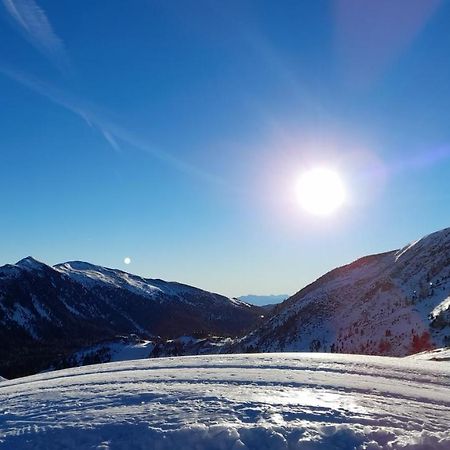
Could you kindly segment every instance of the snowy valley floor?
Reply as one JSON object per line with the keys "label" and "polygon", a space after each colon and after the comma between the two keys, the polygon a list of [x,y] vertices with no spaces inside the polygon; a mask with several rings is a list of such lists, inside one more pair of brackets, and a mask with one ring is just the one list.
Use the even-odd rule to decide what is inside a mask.
{"label": "snowy valley floor", "polygon": [[129,361],[76,368],[0,382],[0,449],[156,449],[161,450],[200,449],[371,449],[450,449],[450,365],[446,362],[330,354],[292,354],[222,355]]}

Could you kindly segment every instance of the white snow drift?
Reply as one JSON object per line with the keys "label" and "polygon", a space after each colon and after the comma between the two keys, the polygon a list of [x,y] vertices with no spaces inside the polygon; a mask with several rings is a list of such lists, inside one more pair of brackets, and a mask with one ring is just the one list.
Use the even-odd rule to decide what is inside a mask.
{"label": "white snow drift", "polygon": [[291,354],[223,355],[131,361],[83,367],[37,375],[0,383],[0,449],[157,449],[161,450],[192,449],[349,449],[450,449],[450,364],[439,362],[364,356],[327,354]]}

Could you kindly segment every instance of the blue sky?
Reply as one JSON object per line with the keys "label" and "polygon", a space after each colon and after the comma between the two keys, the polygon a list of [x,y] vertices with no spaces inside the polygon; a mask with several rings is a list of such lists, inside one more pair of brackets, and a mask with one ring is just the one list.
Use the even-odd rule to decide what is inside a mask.
{"label": "blue sky", "polygon": [[[1,264],[15,261],[30,254],[48,263],[80,259],[149,276],[184,282],[229,295],[293,293],[328,270],[363,255],[396,248],[427,233],[450,226],[450,131],[448,113],[450,106],[450,4],[437,0],[407,0],[368,2],[349,0],[303,2],[293,1],[110,1],[68,2],[36,0],[0,0],[0,188],[2,203],[0,222]],[[309,216],[299,208],[292,190],[299,173],[315,165],[329,166],[341,173],[350,196],[346,205],[334,215],[323,219]],[[132,264],[124,265],[123,257],[131,257]]]}

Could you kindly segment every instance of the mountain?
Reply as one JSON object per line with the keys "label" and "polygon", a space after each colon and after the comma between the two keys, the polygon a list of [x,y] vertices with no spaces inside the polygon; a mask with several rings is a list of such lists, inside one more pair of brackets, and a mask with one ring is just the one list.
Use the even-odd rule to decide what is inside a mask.
{"label": "mountain", "polygon": [[282,303],[276,306],[269,319],[237,343],[233,351],[315,351],[402,356],[434,348],[450,345],[450,228],[429,235],[399,250],[363,257],[350,264],[332,270]]}
{"label": "mountain", "polygon": [[236,336],[249,329],[261,320],[261,309],[243,302],[179,283],[144,278],[121,271],[76,261],[50,266],[28,257],[15,264],[8,264],[0,268],[0,374],[8,378],[29,374],[46,368],[56,360],[60,362],[79,348],[114,338],[118,335],[135,334],[145,338],[158,336],[167,339],[188,334],[219,334],[225,336]]}
{"label": "mountain", "polygon": [[238,299],[247,303],[259,306],[271,306],[280,303],[290,297],[286,294],[282,294],[280,295],[246,295],[238,297]]}
{"label": "mountain", "polygon": [[247,303],[177,283],[139,277],[125,272],[81,262],[69,262],[51,267],[29,257],[0,269],[0,374],[8,378],[48,369],[97,362],[113,361],[138,355],[142,357],[218,353],[289,351],[315,351],[403,356],[450,345],[450,228],[429,235],[401,249],[361,258],[352,263],[331,271],[269,311]]}

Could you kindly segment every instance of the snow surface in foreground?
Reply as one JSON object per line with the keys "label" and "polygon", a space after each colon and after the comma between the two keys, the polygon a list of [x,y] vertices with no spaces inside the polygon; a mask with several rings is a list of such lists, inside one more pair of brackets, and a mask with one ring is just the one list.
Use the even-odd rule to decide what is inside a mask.
{"label": "snow surface in foreground", "polygon": [[0,449],[8,449],[176,449],[337,449],[450,449],[450,364],[429,361],[349,355],[297,354],[222,355],[131,361],[83,367],[36,375],[0,383]]}
{"label": "snow surface in foreground", "polygon": [[450,348],[440,348],[431,350],[411,355],[405,358],[420,360],[424,360],[444,362],[450,362]]}

